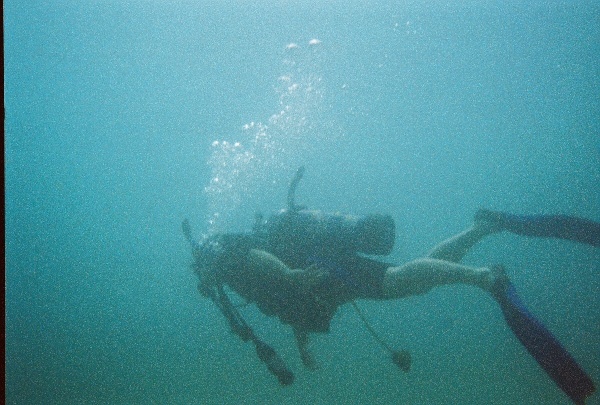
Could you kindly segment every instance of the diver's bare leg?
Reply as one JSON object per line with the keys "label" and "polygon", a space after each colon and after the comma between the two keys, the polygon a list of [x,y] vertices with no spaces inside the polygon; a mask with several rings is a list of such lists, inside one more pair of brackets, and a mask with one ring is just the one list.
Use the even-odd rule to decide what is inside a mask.
{"label": "diver's bare leg", "polygon": [[490,291],[493,284],[495,275],[490,268],[484,267],[472,267],[459,264],[448,261],[428,258],[413,260],[401,266],[388,268],[384,277],[383,286],[384,298],[393,299],[423,294],[438,286],[458,283],[476,286],[486,291]]}
{"label": "diver's bare leg", "polygon": [[307,369],[312,370],[317,370],[318,366],[313,356],[308,349],[308,332],[301,330],[297,328],[293,328],[295,337],[301,360],[303,364]]}
{"label": "diver's bare leg", "polygon": [[477,219],[472,227],[442,242],[433,248],[427,255],[428,258],[448,261],[456,263],[459,263],[462,259],[472,247],[485,237],[500,230],[494,225]]}

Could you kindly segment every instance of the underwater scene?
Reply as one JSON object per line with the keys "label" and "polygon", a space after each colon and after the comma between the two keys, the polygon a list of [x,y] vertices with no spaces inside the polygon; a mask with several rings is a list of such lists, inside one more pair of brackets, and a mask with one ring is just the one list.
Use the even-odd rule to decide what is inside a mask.
{"label": "underwater scene", "polygon": [[[233,311],[198,292],[196,241],[220,234],[251,232],[259,219],[296,205],[329,213],[390,215],[396,225],[392,251],[373,259],[398,266],[423,257],[438,243],[470,227],[480,208],[524,216],[557,215],[587,219],[592,228],[600,221],[600,5],[593,1],[426,2],[406,1],[171,0],[19,1],[4,1],[5,203],[5,401],[14,404],[600,404],[600,393],[591,391],[600,381],[600,247],[570,236],[513,231],[492,233],[470,249],[460,263],[478,267],[502,265],[521,301],[511,291],[495,299],[480,288],[458,283],[399,299],[358,299],[337,308],[328,333],[311,333],[309,347],[317,366],[312,371],[302,363],[292,328],[227,288]],[[232,317],[252,329],[254,344],[232,333]],[[275,365],[262,357],[256,338],[269,345],[279,356]],[[272,367],[286,367],[294,376],[292,384],[281,384]],[[398,368],[388,352],[410,354],[410,367]],[[305,167],[302,180],[289,187],[299,167]]]}

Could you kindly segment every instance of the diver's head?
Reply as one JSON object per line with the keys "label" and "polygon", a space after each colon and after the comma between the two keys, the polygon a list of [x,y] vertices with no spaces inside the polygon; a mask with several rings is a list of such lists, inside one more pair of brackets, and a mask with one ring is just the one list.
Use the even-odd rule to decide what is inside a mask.
{"label": "diver's head", "polygon": [[219,258],[222,257],[223,251],[222,245],[219,241],[219,237],[217,235],[210,237],[204,236],[201,241],[197,243],[193,250],[194,262],[192,266],[194,271],[199,279],[198,289],[201,294],[206,297],[214,297],[214,289],[218,283],[217,271]]}
{"label": "diver's head", "polygon": [[223,252],[223,248],[221,243],[219,235],[208,236],[204,235],[201,240],[202,241],[197,242],[193,249],[194,263],[196,273],[208,271],[214,269],[216,262]]}

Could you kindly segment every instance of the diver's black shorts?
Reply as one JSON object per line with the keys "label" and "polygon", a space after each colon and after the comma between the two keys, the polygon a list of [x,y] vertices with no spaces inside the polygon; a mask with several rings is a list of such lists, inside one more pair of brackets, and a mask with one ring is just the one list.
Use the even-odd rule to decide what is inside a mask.
{"label": "diver's black shorts", "polygon": [[383,281],[387,268],[394,265],[357,255],[349,255],[342,258],[338,258],[334,260],[323,259],[309,260],[309,264],[317,264],[329,270],[330,276],[335,285],[343,284],[344,296],[349,295],[342,300],[344,301],[358,299],[384,299],[383,286]]}
{"label": "diver's black shorts", "polygon": [[357,298],[372,299],[384,299],[383,282],[386,271],[392,264],[382,262],[359,256],[354,256],[350,263],[351,273],[356,280],[359,287],[357,292],[358,296]]}

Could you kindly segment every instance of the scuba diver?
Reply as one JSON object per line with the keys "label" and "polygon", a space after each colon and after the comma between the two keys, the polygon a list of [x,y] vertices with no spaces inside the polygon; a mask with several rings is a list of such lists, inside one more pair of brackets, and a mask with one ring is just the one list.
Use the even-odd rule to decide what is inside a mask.
{"label": "scuba diver", "polygon": [[499,303],[505,319],[513,332],[543,369],[576,404],[584,404],[586,398],[596,390],[593,381],[554,337],[527,309],[501,266],[481,267],[469,266],[459,263],[469,250],[486,236],[504,231],[526,236],[562,238],[600,247],[600,223],[579,218],[555,215],[520,216],[497,211],[478,210],[472,227],[438,244],[424,257],[399,265],[373,259],[364,255],[390,255],[395,241],[395,225],[391,216],[375,214],[362,217],[310,210],[295,204],[295,192],[305,170],[299,168],[288,190],[288,207],[267,219],[257,216],[252,232],[210,235],[199,241],[194,240],[188,219],[183,221],[183,233],[192,247],[193,268],[199,279],[198,288],[201,294],[213,300],[228,321],[233,332],[245,341],[252,341],[261,360],[282,385],[292,384],[294,376],[274,350],[256,335],[229,298],[225,286],[269,316],[275,316],[292,327],[302,363],[308,370],[318,367],[308,348],[308,333],[327,333],[338,307],[347,303],[352,304],[372,335],[391,355],[393,362],[404,371],[409,371],[411,363],[410,352],[392,350],[368,324],[354,301],[358,299],[389,300],[424,294],[435,287],[452,284],[472,285],[486,291]]}

